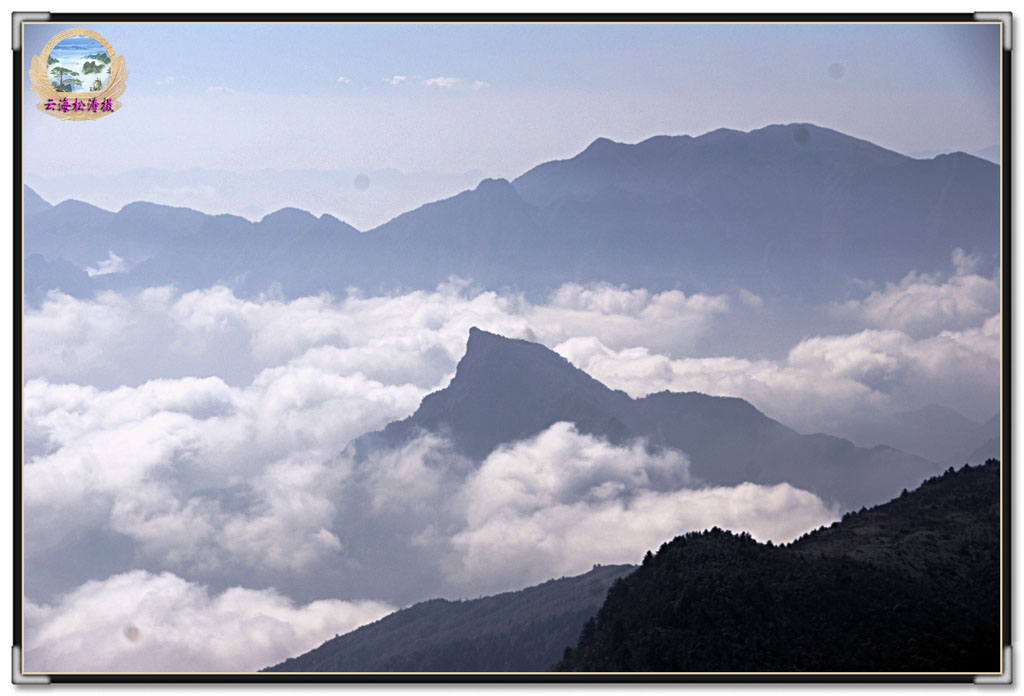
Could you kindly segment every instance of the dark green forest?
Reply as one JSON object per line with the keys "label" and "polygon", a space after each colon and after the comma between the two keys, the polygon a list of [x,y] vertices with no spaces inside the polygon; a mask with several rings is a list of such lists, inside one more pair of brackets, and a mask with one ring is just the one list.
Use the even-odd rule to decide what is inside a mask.
{"label": "dark green forest", "polygon": [[959,671],[972,672],[997,671],[1000,666],[1000,463],[990,459],[985,465],[947,471],[886,504],[844,516],[843,520],[783,546],[759,543],[749,536],[716,529],[680,536],[646,557],[637,571],[615,582],[598,614],[585,624],[576,647],[567,649],[556,671]]}

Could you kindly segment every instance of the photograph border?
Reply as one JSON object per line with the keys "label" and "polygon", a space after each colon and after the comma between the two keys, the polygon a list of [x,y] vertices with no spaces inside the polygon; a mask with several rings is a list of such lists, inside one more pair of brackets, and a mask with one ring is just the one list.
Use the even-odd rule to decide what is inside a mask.
{"label": "photograph border", "polygon": [[[537,673],[499,672],[419,673],[261,673],[209,672],[25,673],[21,657],[24,591],[23,548],[23,375],[22,370],[24,303],[23,251],[24,161],[22,122],[28,89],[25,80],[27,56],[22,42],[14,46],[13,59],[13,303],[13,543],[13,682],[26,683],[43,679],[52,683],[544,683],[548,684],[653,683],[973,683],[977,675],[969,673],[808,672],[622,673]],[[734,14],[607,13],[553,14],[476,13],[226,14],[52,13],[42,20],[36,15],[14,13],[12,20],[16,43],[21,39],[24,23],[66,24],[157,23],[461,23],[683,23],[688,24],[789,23],[963,23],[979,21],[975,14],[965,13],[826,14],[822,13]],[[1011,541],[1011,333],[1011,51],[1004,40],[1001,73],[1001,253],[1000,264],[1001,308],[1001,525],[1001,631],[1003,647],[1009,648],[1012,634]],[[1009,652],[1004,650],[999,673],[988,673],[987,680],[1009,678]],[[1002,29],[1007,40],[1009,13]],[[113,72],[106,90],[115,83]],[[125,57],[118,56],[122,69]]]}

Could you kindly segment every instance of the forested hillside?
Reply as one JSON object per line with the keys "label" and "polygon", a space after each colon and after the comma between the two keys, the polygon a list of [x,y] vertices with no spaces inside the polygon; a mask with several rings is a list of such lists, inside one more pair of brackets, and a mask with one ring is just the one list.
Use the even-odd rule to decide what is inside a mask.
{"label": "forested hillside", "polygon": [[737,535],[717,529],[680,536],[647,556],[639,570],[613,584],[602,610],[584,626],[577,648],[567,650],[556,671],[994,671],[1000,668],[999,463],[990,459],[984,466],[949,470],[883,506],[846,515],[843,520],[782,547],[759,543],[746,534]]}

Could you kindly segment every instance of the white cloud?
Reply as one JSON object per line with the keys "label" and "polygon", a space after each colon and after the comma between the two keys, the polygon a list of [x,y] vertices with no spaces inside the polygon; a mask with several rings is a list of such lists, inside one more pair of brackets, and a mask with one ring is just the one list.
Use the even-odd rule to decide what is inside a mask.
{"label": "white cloud", "polygon": [[607,345],[619,347],[642,345],[672,353],[684,353],[692,349],[696,339],[704,333],[712,322],[728,313],[729,301],[726,295],[686,294],[677,290],[651,293],[645,289],[633,289],[602,283],[587,285],[568,283],[555,290],[547,304],[535,306],[527,314],[531,328],[542,342],[551,345],[575,336],[596,336]]}
{"label": "white cloud", "polygon": [[165,86],[171,84],[176,78],[172,76],[166,76],[156,81],[155,84],[159,86]]}
{"label": "white cloud", "polygon": [[937,402],[986,419],[999,402],[1000,321],[998,315],[986,319],[980,327],[956,331],[944,331],[920,340],[900,331],[868,329],[854,334],[810,337],[795,345],[784,359],[750,359],[727,356],[676,359],[641,347],[613,350],[594,337],[574,337],[556,346],[555,350],[599,381],[637,397],[662,390],[689,391],[744,398],[780,422],[805,432],[835,432],[842,423]]}
{"label": "white cloud", "polygon": [[736,531],[748,531],[759,540],[787,541],[836,518],[837,511],[812,494],[787,485],[763,486],[747,483],[734,487],[690,488],[686,455],[675,451],[648,453],[642,441],[623,448],[578,432],[568,423],[557,423],[533,438],[495,450],[467,481],[460,497],[464,500],[466,527],[451,538],[452,552],[446,565],[452,580],[483,592],[535,583],[556,575],[584,573],[594,563],[638,563],[645,550],[653,548],[681,533],[718,526]]}
{"label": "white cloud", "polygon": [[24,319],[24,367],[26,378],[44,374],[59,378],[79,374],[87,374],[100,366],[112,364],[110,351],[112,340],[125,335],[133,324],[133,308],[131,300],[111,292],[100,293],[95,301],[83,301],[61,293],[51,292],[38,311],[26,307]]}
{"label": "white cloud", "polygon": [[356,370],[385,384],[411,383],[431,389],[443,386],[464,350],[469,328],[474,325],[507,336],[528,338],[553,346],[574,336],[594,336],[610,347],[621,348],[642,344],[671,354],[687,352],[712,324],[728,315],[728,297],[670,291],[659,293],[602,284],[567,284],[555,292],[547,304],[534,304],[517,295],[482,292],[461,281],[451,281],[433,291],[368,297],[354,291],[340,300],[324,294],[287,301],[269,296],[241,299],[222,286],[180,294],[170,288],[151,288],[128,296],[107,291],[90,300],[78,300],[53,291],[38,309],[29,309],[25,316],[25,376],[80,380],[99,385],[136,384],[153,377],[176,377],[199,374],[217,375],[234,384],[247,383],[262,369],[300,358],[348,375]]}
{"label": "white cloud", "polygon": [[472,83],[472,89],[480,89],[487,88],[491,86],[490,84],[484,81],[477,80]]}
{"label": "white cloud", "polygon": [[407,81],[407,77],[403,75],[396,75],[390,78],[385,78],[384,81],[391,85],[396,86],[401,84]]}
{"label": "white cloud", "polygon": [[218,378],[158,380],[105,392],[94,388],[32,380],[25,387],[26,434],[48,444],[25,464],[25,507],[33,519],[34,552],[40,553],[86,521],[134,539],[141,554],[163,568],[233,577],[290,569],[297,572],[338,553],[342,544],[330,530],[337,516],[335,501],[348,469],[337,455],[351,439],[412,412],[426,391],[407,385],[386,386],[358,374],[343,376],[298,363],[265,370],[246,388],[232,388]]}
{"label": "white cloud", "polygon": [[[25,502],[39,521],[37,547],[50,549],[80,518],[130,537],[147,559],[179,572],[243,573],[254,569],[310,568],[347,552],[336,495],[344,487],[350,464],[336,456],[351,439],[412,413],[426,393],[443,387],[454,372],[471,326],[546,343],[600,381],[638,397],[665,389],[741,397],[786,424],[803,431],[830,431],[852,418],[939,402],[987,419],[999,393],[1000,328],[998,314],[975,328],[939,332],[922,340],[893,329],[806,338],[783,358],[685,357],[687,348],[713,323],[729,316],[729,298],[672,291],[657,293],[602,284],[562,286],[544,305],[451,281],[435,290],[373,297],[352,293],[340,300],[324,295],[288,301],[271,297],[243,299],[222,287],[180,294],[169,288],[152,288],[130,296],[107,292],[89,301],[52,292],[39,309],[26,312],[26,437],[30,445]],[[425,468],[409,495],[449,483]],[[392,486],[417,477],[381,464],[380,475],[393,470]],[[70,378],[105,385],[96,387],[59,383]],[[188,374],[226,375],[195,379]]]}
{"label": "white cloud", "polygon": [[440,518],[439,513],[449,506],[448,499],[461,483],[460,477],[472,468],[472,464],[458,455],[446,440],[434,433],[425,433],[401,447],[374,453],[362,467],[361,483],[374,514],[397,515],[405,518],[422,520],[428,525],[436,524]]}
{"label": "white cloud", "polygon": [[343,84],[347,84],[351,83],[351,79],[344,76],[338,76],[337,78],[337,82]]}
{"label": "white cloud", "polygon": [[100,262],[96,268],[88,267],[85,270],[90,277],[115,273],[122,273],[127,269],[123,259],[117,255],[113,251],[109,251],[107,259]]}
{"label": "white cloud", "polygon": [[[781,357],[749,359],[726,354],[693,357],[689,351],[709,330],[745,315],[731,312],[730,297],[592,284],[567,284],[539,303],[454,280],[434,290],[380,295],[240,298],[222,286],[185,293],[161,287],[130,294],[105,292],[88,301],[54,293],[25,315],[25,437],[30,446],[25,485],[29,562],[55,564],[71,534],[98,530],[125,537],[131,545],[132,565],[104,570],[107,575],[132,567],[172,571],[192,582],[277,587],[286,593],[317,592],[349,599],[370,596],[348,581],[374,576],[384,598],[420,599],[458,587],[467,597],[586,570],[595,562],[636,562],[644,551],[682,532],[714,525],[751,531],[757,538],[781,540],[827,520],[831,512],[816,497],[786,486],[696,489],[687,481],[685,454],[647,452],[640,442],[616,447],[562,425],[494,453],[476,472],[441,437],[425,437],[361,463],[339,453],[351,439],[412,413],[426,393],[445,386],[464,351],[470,326],[545,343],[602,382],[636,396],[667,389],[744,397],[770,415],[801,430],[825,430],[840,420],[934,402],[990,413],[999,391],[1000,322],[998,313],[967,327],[941,330],[923,337],[888,327],[803,339]],[[384,556],[407,565],[375,577]]]}
{"label": "white cloud", "polygon": [[[836,511],[811,494],[786,485],[692,488],[686,455],[676,451],[649,452],[641,441],[618,446],[579,432],[569,423],[557,423],[535,437],[499,448],[476,470],[452,454],[450,444],[435,434],[426,434],[395,450],[380,452],[354,469],[344,466],[343,486],[329,480],[326,467],[304,466],[276,468],[260,485],[277,488],[286,501],[263,520],[303,519],[329,499],[342,506],[336,529],[353,529],[367,547],[361,552],[343,548],[331,563],[378,575],[371,585],[381,592],[396,579],[379,575],[380,558],[406,559],[397,579],[422,593],[473,596],[534,584],[559,575],[584,573],[594,563],[636,563],[644,553],[679,534],[713,526],[749,531],[758,539],[784,541],[836,518]],[[47,604],[26,604],[26,660],[30,670],[50,671],[69,670],[253,670],[310,649],[336,633],[343,633],[394,610],[381,602],[326,600],[299,606],[275,591],[232,588],[218,594],[169,572],[155,573],[138,569],[96,581],[88,581]],[[207,519],[200,505],[134,519],[162,541],[161,557],[196,553],[196,543],[211,549],[211,527],[240,523],[241,518]],[[143,491],[119,496],[128,505],[162,505],[152,497],[175,500],[175,485],[157,489],[129,472],[124,487]],[[283,553],[291,576],[303,576],[304,567],[269,524],[248,529],[252,540]],[[126,456],[109,463],[111,472],[74,472],[80,481],[109,476],[98,488],[113,487],[131,465]],[[172,393],[155,393],[150,397],[167,408],[193,408],[202,400],[184,388]],[[433,574],[445,584],[425,589],[418,578]],[[306,546],[303,530],[291,530],[292,546]],[[315,553],[338,553],[336,537]],[[235,545],[247,543],[236,530],[226,530]],[[257,576],[242,572],[246,585],[260,582]],[[131,441],[124,442],[129,451],[140,451]],[[113,422],[125,416],[114,407]],[[206,388],[223,392],[213,381]],[[78,525],[88,516],[76,515]]]}
{"label": "white cloud", "polygon": [[259,590],[234,587],[214,596],[206,588],[169,573],[154,574],[138,569],[102,580],[87,582],[50,605],[25,604],[25,665],[27,671],[53,672],[64,671],[98,672],[255,671],[315,647],[336,634],[345,633],[394,611],[393,607],[377,601],[346,602],[335,600],[319,600],[300,606],[271,589]]}
{"label": "white cloud", "polygon": [[429,78],[424,81],[425,86],[430,86],[444,88],[452,87],[460,83],[462,79],[455,77],[440,77]]}
{"label": "white cloud", "polygon": [[885,289],[875,291],[862,300],[853,300],[832,306],[833,312],[840,316],[852,316],[863,320],[870,326],[899,330],[916,337],[930,336],[944,329],[965,329],[976,325],[999,310],[1000,293],[998,278],[986,278],[973,273],[979,260],[956,248],[952,257],[955,273],[944,281],[938,276],[911,272],[897,284],[888,283]]}
{"label": "white cloud", "polygon": [[738,294],[739,298],[744,304],[753,309],[760,309],[765,305],[762,297],[756,294],[743,289],[741,289]]}

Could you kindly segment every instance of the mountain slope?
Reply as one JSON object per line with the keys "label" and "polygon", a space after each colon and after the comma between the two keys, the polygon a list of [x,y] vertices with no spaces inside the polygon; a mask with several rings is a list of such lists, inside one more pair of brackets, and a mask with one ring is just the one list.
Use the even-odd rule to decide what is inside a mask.
{"label": "mountain slope", "polygon": [[[966,463],[951,455],[963,449],[964,442],[973,442],[981,425],[951,409],[935,405],[929,405],[913,411],[898,413],[882,422],[861,422],[848,425],[844,433],[851,441],[863,446],[884,444],[942,463]],[[984,463],[984,458],[973,463]]]}
{"label": "mountain slope", "polygon": [[967,441],[976,443],[969,448],[969,452],[965,452],[964,461],[971,463],[983,461],[989,458],[999,458],[1001,454],[1000,416],[998,412],[978,428]]}
{"label": "mountain slope", "polygon": [[562,671],[998,671],[1000,663],[999,463],[992,461],[981,467],[951,471],[882,506],[851,515],[786,547],[759,544],[748,536],[715,530],[678,537],[647,557],[640,569],[613,585],[597,617],[584,627],[578,644],[555,668]]}
{"label": "mountain slope", "polygon": [[472,327],[470,331],[465,355],[458,364],[455,376],[444,390],[427,395],[412,417],[388,425],[383,432],[385,442],[392,444],[404,442],[421,430],[439,432],[449,436],[461,452],[474,459],[483,459],[499,445],[532,436],[561,420],[572,420],[581,432],[601,435],[616,443],[631,437],[632,431],[615,415],[632,401],[624,392],[611,390],[544,346],[523,340],[510,339]]}
{"label": "mountain slope", "polygon": [[740,283],[759,292],[814,295],[826,289],[841,291],[837,278],[900,278],[912,269],[942,268],[955,246],[982,255],[991,265],[998,257],[999,223],[998,166],[962,153],[918,161],[837,132],[808,124],[774,125],[747,133],[722,129],[695,138],[659,136],[630,146],[600,138],[573,159],[542,164],[513,181],[521,196],[541,209],[541,218],[553,237],[585,230],[592,255],[578,273],[629,284],[645,272],[659,283],[683,276],[701,288]]}
{"label": "mountain slope", "polygon": [[23,215],[27,216],[50,209],[52,205],[41,197],[36,191],[26,185],[24,188],[23,209]]}
{"label": "mountain slope", "polygon": [[396,612],[378,621],[326,642],[314,650],[263,670],[268,672],[427,671],[504,671],[517,672],[544,671],[561,656],[566,646],[573,642],[584,622],[597,611],[612,581],[633,570],[633,566],[598,566],[584,575],[554,580],[518,591],[466,601],[430,600]]}
{"label": "mountain slope", "polygon": [[477,280],[495,288],[515,284],[524,277],[523,271],[535,263],[537,250],[545,246],[533,207],[521,199],[513,186],[505,179],[484,179],[475,188],[446,199],[427,204],[399,216],[361,236],[355,252],[360,260],[358,276],[365,284],[401,284],[414,287],[433,287],[453,275]]}
{"label": "mountain slope", "polygon": [[424,398],[415,414],[355,442],[356,451],[399,446],[425,430],[447,436],[462,454],[480,461],[500,445],[533,436],[561,420],[575,423],[578,430],[617,443],[644,437],[650,448],[671,447],[689,455],[691,473],[708,484],[733,485],[746,481],[768,484],[787,483],[839,502],[846,509],[885,500],[906,486],[914,486],[937,469],[931,462],[888,448],[861,449],[847,441],[826,435],[802,435],[768,417],[742,399],[664,392],[634,400],[621,391],[613,391],[544,346],[522,340],[513,340],[474,328],[470,330],[467,349],[449,386]]}

